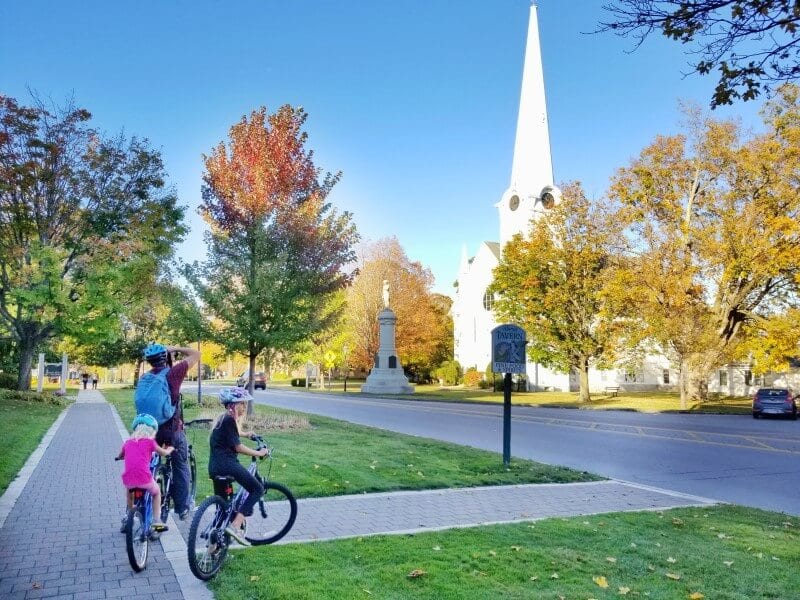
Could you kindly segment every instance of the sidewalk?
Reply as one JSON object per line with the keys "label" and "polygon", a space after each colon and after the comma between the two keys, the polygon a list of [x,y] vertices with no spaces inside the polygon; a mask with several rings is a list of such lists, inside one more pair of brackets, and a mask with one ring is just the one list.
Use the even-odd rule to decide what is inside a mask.
{"label": "sidewalk", "polygon": [[[162,536],[161,543],[152,543],[146,570],[134,574],[128,562],[123,535],[118,532],[123,499],[120,481],[121,465],[113,460],[126,433],[116,413],[98,391],[80,391],[77,403],[68,408],[44,438],[44,452],[36,451],[0,502],[0,599],[53,598],[71,600],[136,596],[138,600],[199,600],[212,595],[188,570],[184,540],[190,523],[170,520],[170,531]],[[710,504],[715,501],[615,480],[589,483],[525,485],[368,494],[300,500],[296,525],[281,543],[304,542],[365,535],[407,533],[448,528],[632,510],[658,510],[681,506]]]}
{"label": "sidewalk", "polygon": [[[125,548],[125,538],[119,531],[123,500],[121,481],[121,464],[114,461],[122,442],[115,413],[98,391],[80,390],[77,403],[69,407],[56,424],[51,440],[0,529],[0,599],[54,598],[70,600],[135,596],[139,599],[179,600],[185,598],[172,567],[159,543],[151,543],[147,567],[142,573],[134,573],[129,564]],[[163,535],[180,539],[176,530]]]}

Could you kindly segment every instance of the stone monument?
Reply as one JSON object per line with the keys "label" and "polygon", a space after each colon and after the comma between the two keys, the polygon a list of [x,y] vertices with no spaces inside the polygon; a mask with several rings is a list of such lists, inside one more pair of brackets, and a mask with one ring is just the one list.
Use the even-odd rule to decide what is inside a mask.
{"label": "stone monument", "polygon": [[375,364],[365,383],[361,388],[362,392],[374,394],[403,394],[414,393],[414,386],[410,385],[403,371],[395,346],[395,326],[397,318],[389,306],[389,281],[383,280],[383,296],[384,308],[378,315],[377,319],[379,323],[379,349],[375,359]]}

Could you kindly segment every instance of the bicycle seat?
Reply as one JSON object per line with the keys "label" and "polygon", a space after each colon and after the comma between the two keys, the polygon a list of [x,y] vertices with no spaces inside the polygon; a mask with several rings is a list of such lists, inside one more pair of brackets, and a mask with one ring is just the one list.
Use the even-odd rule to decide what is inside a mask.
{"label": "bicycle seat", "polygon": [[232,476],[215,476],[211,478],[211,479],[216,482],[227,483],[231,483],[235,481],[235,478]]}

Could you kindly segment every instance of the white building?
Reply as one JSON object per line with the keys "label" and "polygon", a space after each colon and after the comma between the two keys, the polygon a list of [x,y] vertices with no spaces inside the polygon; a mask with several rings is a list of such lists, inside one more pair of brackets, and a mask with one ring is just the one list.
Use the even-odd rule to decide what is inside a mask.
{"label": "white building", "polygon": [[[474,256],[469,259],[466,246],[463,248],[455,298],[451,309],[454,322],[454,336],[455,358],[465,370],[472,367],[483,373],[491,361],[491,330],[498,325],[492,311],[494,298],[486,291],[492,280],[492,272],[499,262],[503,245],[516,233],[528,234],[531,222],[559,200],[559,191],[554,185],[548,126],[541,53],[539,41],[537,7],[531,5],[510,185],[495,205],[499,214],[499,242],[483,241]],[[678,374],[664,355],[652,354],[642,359],[636,367],[606,371],[589,368],[589,386],[592,393],[603,393],[607,387],[618,387],[623,390],[677,390]],[[787,373],[777,373],[755,378],[747,364],[728,364],[709,377],[707,390],[728,395],[746,395],[763,386],[790,387],[800,390],[800,361]],[[576,392],[579,388],[577,375],[555,372],[535,363],[527,363],[528,386],[530,390],[550,389]]]}

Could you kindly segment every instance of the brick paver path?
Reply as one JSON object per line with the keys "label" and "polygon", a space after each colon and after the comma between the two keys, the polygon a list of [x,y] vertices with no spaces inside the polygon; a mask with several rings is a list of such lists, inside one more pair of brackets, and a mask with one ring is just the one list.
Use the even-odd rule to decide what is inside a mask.
{"label": "brick paver path", "polygon": [[[130,597],[141,599],[176,600],[184,598],[173,571],[159,543],[151,543],[147,567],[142,573],[133,573],[127,558],[124,535],[119,533],[123,494],[120,477],[122,465],[113,460],[121,445],[121,439],[110,407],[99,393],[81,393],[79,402],[69,407],[62,423],[0,530],[0,599],[54,598],[66,600]],[[170,530],[165,536],[179,534]]]}

